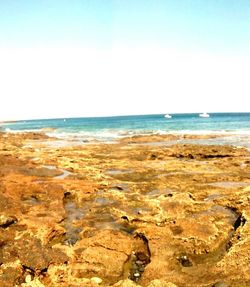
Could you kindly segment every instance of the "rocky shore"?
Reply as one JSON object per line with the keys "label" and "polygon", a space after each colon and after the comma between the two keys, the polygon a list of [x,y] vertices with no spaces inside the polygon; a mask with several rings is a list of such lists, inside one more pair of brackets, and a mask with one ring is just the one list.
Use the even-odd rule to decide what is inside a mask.
{"label": "rocky shore", "polygon": [[[41,133],[12,134],[0,133],[0,286],[5,287],[19,286],[26,287],[95,287],[99,286],[126,287],[142,286],[149,287],[239,287],[250,286],[250,151],[244,148],[221,145],[176,144],[179,136],[141,136],[123,139],[113,143],[99,143],[66,145]],[[208,138],[190,135],[185,138]]]}

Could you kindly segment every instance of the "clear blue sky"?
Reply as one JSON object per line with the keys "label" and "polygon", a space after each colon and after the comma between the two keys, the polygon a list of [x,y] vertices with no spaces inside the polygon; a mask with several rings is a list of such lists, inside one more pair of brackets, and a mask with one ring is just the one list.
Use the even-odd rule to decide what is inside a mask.
{"label": "clear blue sky", "polygon": [[250,1],[246,0],[160,0],[126,0],[122,1],[94,0],[50,0],[44,1],[40,0],[9,0],[0,2],[0,40],[1,46],[18,46],[43,45],[47,46],[76,44],[77,45],[96,45],[100,46],[111,45],[115,42],[137,45],[152,43],[180,48],[201,49],[245,51],[250,49]]}
{"label": "clear blue sky", "polygon": [[[62,95],[62,91],[68,90],[62,97],[70,96],[79,104],[83,99],[86,103],[90,88],[81,90],[82,81],[72,82],[80,91],[77,95],[70,92],[70,82],[65,89],[63,86],[68,74],[61,76],[61,85],[57,95],[55,86],[45,77],[44,83],[41,78],[46,72],[40,73],[44,60],[48,64],[46,69],[50,69],[50,61],[55,73],[57,73],[53,60],[58,50],[61,58],[56,60],[66,62],[64,69],[71,68],[79,73],[81,65],[87,62],[85,58],[73,67],[70,63],[72,54],[86,53],[86,48],[97,52],[97,57],[91,52],[89,66],[97,58],[93,66],[97,70],[101,70],[105,73],[104,65],[108,66],[106,76],[106,83],[112,78],[118,83],[114,90],[114,83],[103,84],[102,88],[92,93],[93,102],[90,101],[90,109],[82,110],[71,108],[71,115],[62,107],[62,116],[72,115],[73,116],[98,115],[103,112],[95,109],[94,103],[102,97],[106,97],[106,101],[101,99],[102,103],[110,106],[113,102],[114,110],[110,109],[107,113],[114,114],[118,113],[128,114],[133,113],[164,112],[161,105],[152,105],[147,101],[145,110],[127,107],[123,109],[117,107],[119,95],[133,99],[137,98],[136,105],[144,98],[145,91],[152,91],[146,95],[155,99],[164,104],[163,95],[168,95],[167,101],[171,100],[171,93],[175,93],[174,97],[178,100],[183,99],[183,90],[175,92],[173,86],[170,90],[165,86],[162,78],[159,84],[156,78],[150,87],[146,86],[151,75],[145,74],[140,78],[138,86],[131,75],[134,71],[145,73],[146,69],[158,69],[160,79],[165,69],[164,65],[170,64],[174,70],[177,65],[179,70],[185,71],[179,77],[177,71],[174,81],[179,83],[187,81],[185,74],[193,74],[193,78],[200,74],[197,69],[204,73],[204,78],[200,79],[203,85],[217,85],[216,90],[220,90],[219,95],[229,101],[228,91],[235,90],[231,97],[241,97],[241,102],[245,101],[249,91],[244,78],[241,83],[240,77],[234,87],[230,88],[230,82],[236,74],[229,74],[229,87],[224,91],[224,86],[227,82],[226,76],[222,80],[221,86],[214,77],[211,84],[207,78],[206,69],[216,70],[216,64],[219,58],[219,70],[224,73],[223,67],[227,63],[233,70],[242,69],[245,74],[248,70],[247,65],[250,54],[250,0],[126,0],[122,1],[94,0],[45,0],[9,0],[0,2],[0,47],[6,66],[2,65],[2,74],[6,77],[6,81],[15,85],[15,81],[21,73],[25,79],[37,72],[36,85],[43,86],[44,99],[51,94],[51,88],[55,99],[59,100]],[[36,96],[36,90],[28,88],[29,82],[24,81],[16,89],[0,88],[1,95],[6,95],[6,106],[21,97],[27,105],[30,98]],[[202,91],[193,87],[196,83],[189,80],[185,89],[185,97],[189,97],[193,107],[179,110],[177,104],[172,104],[167,112],[200,111],[199,101]],[[14,75],[5,75],[5,69],[10,66],[20,72]],[[234,107],[237,111],[246,110],[246,105],[238,106],[231,102],[228,111]],[[245,95],[239,95],[236,91],[237,84],[245,87]],[[101,73],[95,77],[94,72],[92,82],[96,86],[102,77]],[[154,92],[153,88],[154,84],[162,87],[164,93]],[[33,67],[34,57],[41,55],[42,60]],[[44,117],[61,115],[54,113],[52,108]],[[15,57],[25,59],[24,62],[10,62]],[[161,63],[161,59],[167,53],[171,56]],[[188,73],[188,67],[192,66],[193,60],[195,68]],[[119,87],[126,87],[126,92],[120,91]],[[16,117],[11,112],[7,117]],[[171,68],[165,75],[171,75]],[[25,60],[29,69],[25,70]],[[157,66],[153,61],[157,57]],[[209,63],[215,64],[212,69]],[[16,115],[22,118],[25,114]],[[23,72],[19,67],[23,64]],[[32,112],[29,117],[35,117]],[[42,97],[41,92],[37,97]],[[220,105],[216,111],[220,111]],[[65,53],[64,47],[68,49]],[[31,74],[30,68],[34,70]],[[174,59],[172,63],[170,57]]]}

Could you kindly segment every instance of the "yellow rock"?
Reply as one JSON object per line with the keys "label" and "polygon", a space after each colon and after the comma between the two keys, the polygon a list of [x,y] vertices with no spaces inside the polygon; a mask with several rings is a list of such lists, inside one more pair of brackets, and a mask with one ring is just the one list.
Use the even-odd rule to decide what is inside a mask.
{"label": "yellow rock", "polygon": [[170,282],[166,282],[163,280],[157,279],[152,281],[151,281],[149,285],[146,287],[177,287],[176,285]]}
{"label": "yellow rock", "polygon": [[122,280],[112,286],[113,287],[140,287],[140,285],[138,285],[132,281],[128,279],[124,280]]}
{"label": "yellow rock", "polygon": [[30,274],[25,277],[25,281],[26,283],[30,283],[32,280],[32,278]]}
{"label": "yellow rock", "polygon": [[102,283],[102,279],[98,277],[93,277],[90,279],[92,283],[101,284]]}

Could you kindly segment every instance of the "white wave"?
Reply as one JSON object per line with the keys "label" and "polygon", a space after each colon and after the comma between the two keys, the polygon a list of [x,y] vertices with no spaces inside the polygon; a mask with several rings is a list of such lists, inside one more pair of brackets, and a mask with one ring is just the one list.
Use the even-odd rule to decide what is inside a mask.
{"label": "white wave", "polygon": [[59,139],[65,140],[80,141],[89,141],[98,140],[102,141],[106,140],[117,139],[122,137],[118,132],[110,131],[98,131],[100,132],[87,131],[65,132],[56,131],[52,132],[47,132],[46,134],[51,137],[55,137]]}
{"label": "white wave", "polygon": [[104,129],[106,130],[92,131],[61,131],[59,130],[51,132],[46,132],[47,135],[52,137],[56,137],[60,139],[64,139],[68,138],[77,139],[89,138],[98,139],[117,139],[129,136],[142,135],[156,134],[158,132],[154,131],[130,130],[121,129],[123,130],[109,129]]}
{"label": "white wave", "polygon": [[11,133],[16,134],[14,133],[18,134],[25,133],[30,133],[28,132],[32,133],[36,133],[43,132],[42,129],[30,129],[20,130],[8,128],[5,128],[4,132],[5,131],[7,133]]}
{"label": "white wave", "polygon": [[5,132],[10,133],[38,132],[42,132],[51,137],[56,138],[60,140],[69,142],[73,144],[79,144],[97,141],[109,143],[115,142],[117,140],[125,137],[141,135],[143,136],[148,135],[172,135],[170,134],[179,135],[222,135],[224,139],[224,143],[227,142],[232,142],[237,143],[244,142],[244,145],[247,145],[247,141],[249,141],[250,133],[250,129],[232,130],[168,130],[158,129],[154,130],[124,129],[107,129],[91,131],[58,129],[58,130],[33,129],[27,130],[14,130],[9,127],[5,128]]}
{"label": "white wave", "polygon": [[228,135],[250,135],[250,130],[174,130],[172,131],[168,131],[169,134],[179,134],[183,135],[187,134],[192,135]]}

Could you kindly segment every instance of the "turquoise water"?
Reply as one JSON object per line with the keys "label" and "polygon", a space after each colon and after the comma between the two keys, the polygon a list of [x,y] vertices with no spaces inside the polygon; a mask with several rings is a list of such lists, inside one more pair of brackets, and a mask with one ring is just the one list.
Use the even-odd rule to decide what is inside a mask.
{"label": "turquoise water", "polygon": [[17,131],[38,131],[43,130],[50,135],[56,136],[60,138],[72,137],[79,138],[83,140],[94,139],[99,139],[110,140],[129,135],[159,133],[163,134],[168,133],[187,133],[202,134],[213,133],[234,134],[242,137],[250,134],[250,113],[212,113],[209,118],[202,118],[197,114],[172,114],[172,118],[165,118],[163,114],[153,115],[126,116],[108,117],[78,118],[57,119],[35,120],[21,121],[13,123],[7,123],[0,125],[1,130],[12,132]]}

